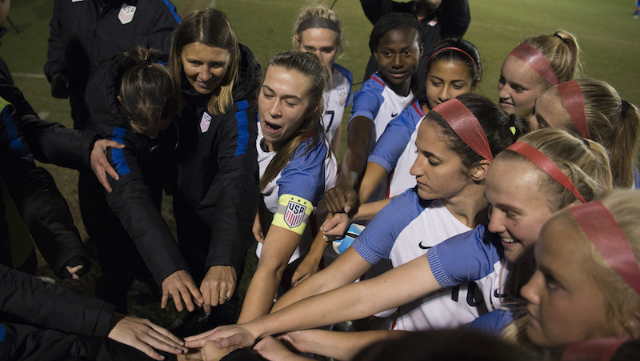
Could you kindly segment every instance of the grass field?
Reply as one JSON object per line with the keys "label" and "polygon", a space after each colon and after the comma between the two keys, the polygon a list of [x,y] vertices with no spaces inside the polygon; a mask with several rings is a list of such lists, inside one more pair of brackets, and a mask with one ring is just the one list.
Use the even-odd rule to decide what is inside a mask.
{"label": "grass field", "polygon": [[[637,85],[640,73],[636,66],[640,56],[640,46],[636,40],[640,27],[640,20],[631,19],[635,2],[628,0],[471,0],[472,21],[466,36],[480,50],[485,70],[478,92],[496,100],[497,96],[496,84],[502,62],[511,49],[527,36],[539,33],[551,33],[561,28],[576,34],[583,52],[584,76],[608,81],[628,102],[640,104],[640,89]],[[43,75],[42,68],[46,60],[48,27],[53,5],[51,0],[13,0],[10,16],[15,28],[5,23],[9,30],[3,39],[0,53],[12,71],[16,83],[43,119],[60,122],[68,126],[71,124],[68,102],[51,98],[49,85]],[[298,11],[305,3],[297,0],[173,0],[180,15],[184,16],[193,10],[215,5],[229,15],[240,41],[251,48],[262,65],[271,55],[291,47],[292,25]],[[334,7],[344,25],[344,53],[339,62],[353,72],[356,82],[360,83],[369,54],[367,43],[372,26],[363,15],[359,2],[354,0],[337,0]],[[47,165],[68,201],[81,231],[82,225],[78,212],[76,190],[77,174],[73,171]],[[152,314],[143,315],[154,318]]]}

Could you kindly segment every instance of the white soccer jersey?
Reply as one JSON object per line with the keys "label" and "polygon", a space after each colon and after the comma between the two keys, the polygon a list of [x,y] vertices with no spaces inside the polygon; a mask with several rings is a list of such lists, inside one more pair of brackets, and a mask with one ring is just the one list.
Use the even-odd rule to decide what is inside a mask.
{"label": "white soccer jersey", "polygon": [[[272,215],[276,213],[280,196],[284,194],[289,194],[297,196],[311,202],[315,208],[322,195],[328,190],[334,187],[337,177],[337,162],[335,156],[327,157],[328,148],[324,139],[309,150],[305,141],[299,146],[291,160],[271,182],[262,191],[263,200],[267,209]],[[259,169],[261,178],[276,152],[263,151],[261,144],[263,137],[260,125],[258,127],[258,136],[256,141]],[[300,246],[296,250],[289,261],[289,264],[307,252],[312,241],[312,237],[310,227],[306,227]],[[258,247],[256,252],[259,258],[261,252],[262,244],[258,242]]]}
{"label": "white soccer jersey", "polygon": [[[373,264],[388,257],[395,268],[425,254],[428,249],[453,236],[471,230],[452,215],[440,200],[430,201],[421,200],[415,190],[411,189],[394,199],[385,207],[376,216],[353,244],[354,249],[366,260]],[[475,294],[468,295],[467,284],[456,287],[446,288],[409,304],[400,307],[394,329],[413,331],[430,329],[458,327],[471,321],[478,317],[480,313],[477,306],[485,304],[475,301]]]}
{"label": "white soccer jersey", "polygon": [[417,148],[416,144],[418,129],[424,118],[422,118],[417,123],[409,141],[406,146],[403,152],[399,158],[393,173],[390,178],[389,187],[389,197],[394,197],[401,194],[409,188],[413,188],[416,184],[416,178],[410,174],[410,170],[417,158]]}
{"label": "white soccer jersey", "polygon": [[334,64],[331,82],[331,87],[323,93],[323,102],[325,110],[322,120],[323,125],[327,138],[327,142],[331,144],[336,131],[340,125],[342,120],[345,108],[349,106],[351,102],[351,96],[353,77],[350,71],[338,64]]}
{"label": "white soccer jersey", "polygon": [[[400,96],[390,89],[378,75],[374,74],[371,78],[364,83],[360,90],[354,93],[354,101],[350,121],[354,118],[359,116],[363,116],[373,120],[374,125],[370,140],[367,157],[373,150],[377,141],[383,133],[388,123],[402,112],[404,108],[410,105],[414,97],[412,91],[406,96]],[[368,200],[370,202],[385,198],[386,194],[387,184],[385,179]]]}
{"label": "white soccer jersey", "polygon": [[432,273],[442,287],[450,287],[468,282],[475,282],[483,295],[484,303],[488,311],[493,311],[502,305],[504,294],[504,285],[513,265],[504,258],[504,251],[498,235],[490,232],[486,229],[486,224],[478,225],[474,230],[457,235],[439,244],[428,250],[427,256]]}

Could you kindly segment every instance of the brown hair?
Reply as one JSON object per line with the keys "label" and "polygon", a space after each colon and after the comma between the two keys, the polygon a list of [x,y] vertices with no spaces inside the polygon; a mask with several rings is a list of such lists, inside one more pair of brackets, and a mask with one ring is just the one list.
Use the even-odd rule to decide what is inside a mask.
{"label": "brown hair", "polygon": [[263,189],[275,178],[291,159],[300,145],[306,141],[308,149],[319,141],[322,130],[321,121],[323,109],[323,92],[329,81],[329,70],[320,60],[315,54],[297,51],[288,51],[274,55],[269,61],[265,69],[264,76],[265,78],[270,67],[277,66],[296,71],[302,74],[308,78],[310,83],[309,89],[306,95],[310,100],[309,105],[310,109],[316,108],[316,110],[303,121],[300,126],[292,135],[285,145],[280,148],[274,158],[271,160],[259,182],[259,186],[261,190]]}
{"label": "brown hair", "polygon": [[[483,96],[471,93],[467,93],[456,97],[477,119],[487,138],[491,152],[494,157],[509,146],[515,142],[517,136],[510,131],[511,118],[507,113],[489,99]],[[468,169],[470,169],[478,164],[484,158],[465,143],[454,131],[444,118],[435,111],[430,111],[426,116],[425,121],[431,121],[436,123],[439,127],[442,137],[446,142],[449,148],[460,156],[463,165]],[[526,124],[522,119],[517,120],[518,129],[522,129],[526,128]]]}
{"label": "brown hair", "polygon": [[168,71],[164,66],[157,64],[159,53],[156,49],[148,49],[138,46],[131,51],[119,55],[119,62],[123,63],[118,93],[119,97],[119,109],[121,114],[131,122],[144,129],[152,127],[160,120],[171,119],[177,112],[177,106],[172,79]]}
{"label": "brown hair", "polygon": [[181,94],[181,76],[183,72],[183,67],[181,63],[181,55],[183,47],[196,42],[208,46],[222,48],[230,53],[229,66],[220,86],[212,93],[206,109],[213,114],[224,113],[233,103],[232,90],[239,66],[240,58],[240,50],[235,34],[227,17],[222,11],[212,8],[193,12],[185,17],[174,33],[171,48],[171,74],[174,80],[176,94]]}

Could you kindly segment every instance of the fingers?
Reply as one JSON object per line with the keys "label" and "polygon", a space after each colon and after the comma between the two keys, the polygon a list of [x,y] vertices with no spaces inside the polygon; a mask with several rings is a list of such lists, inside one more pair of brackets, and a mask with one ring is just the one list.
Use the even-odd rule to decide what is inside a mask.
{"label": "fingers", "polygon": [[204,346],[204,344],[212,339],[211,336],[214,333],[215,329],[214,329],[198,335],[185,338],[185,346],[191,349],[194,348],[198,348]]}
{"label": "fingers", "polygon": [[70,267],[71,266],[66,266],[67,271],[70,273],[73,280],[79,280],[80,276],[76,273],[79,272],[85,266],[81,265],[76,265],[78,266]]}
{"label": "fingers", "polygon": [[264,241],[264,235],[261,227],[254,227],[253,231],[252,229],[255,238],[257,242],[263,243]]}
{"label": "fingers", "polygon": [[216,340],[215,339],[215,343],[216,347],[221,348],[225,348],[233,346],[245,346],[241,344],[243,340],[242,334],[238,333],[237,333],[227,337]]}
{"label": "fingers", "polygon": [[338,213],[333,216],[330,220],[328,216],[327,219],[323,224],[321,228],[322,232],[327,236],[342,237],[347,229],[349,225],[350,221],[349,217],[343,213]]}

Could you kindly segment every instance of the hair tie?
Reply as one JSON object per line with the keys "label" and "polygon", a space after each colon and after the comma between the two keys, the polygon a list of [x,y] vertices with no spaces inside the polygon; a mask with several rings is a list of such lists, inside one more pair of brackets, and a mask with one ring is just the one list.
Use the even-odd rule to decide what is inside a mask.
{"label": "hair tie", "polygon": [[621,229],[608,209],[599,201],[594,201],[588,203],[569,208],[569,210],[588,238],[612,269],[630,286],[640,295],[640,268],[629,243]]}
{"label": "hair tie", "polygon": [[625,100],[621,98],[621,118],[624,117],[630,108],[630,103],[629,103]]}
{"label": "hair tie", "polygon": [[433,108],[434,111],[444,118],[444,119],[459,137],[472,149],[480,156],[492,162],[493,158],[486,134],[477,119],[460,100],[453,98],[442,103]]}
{"label": "hair tie", "polygon": [[334,22],[328,19],[320,17],[311,17],[300,24],[296,30],[296,34],[300,34],[304,31],[311,28],[325,28],[333,31],[340,35],[341,33],[339,26]]}
{"label": "hair tie", "polygon": [[439,49],[432,53],[428,59],[428,63],[430,63],[431,59],[437,54],[446,50],[453,50],[462,53],[468,57],[471,61],[475,70],[475,77],[476,79],[479,74],[479,72],[477,64],[473,57],[469,54],[461,49],[456,47],[444,47]]}
{"label": "hair tie", "polygon": [[516,142],[506,149],[516,152],[528,160],[539,168],[568,190],[579,200],[584,203],[587,203],[571,180],[567,177],[553,161],[537,149],[523,142]]}
{"label": "hair tie", "polygon": [[518,129],[515,127],[516,119],[517,121],[517,116],[514,114],[510,114],[509,117],[510,121],[509,122],[509,128],[511,132],[515,137]]}
{"label": "hair tie", "polygon": [[586,119],[584,105],[584,96],[580,87],[576,81],[572,80],[573,81],[568,81],[558,85],[557,86],[562,101],[571,119],[577,128],[581,136],[587,139],[591,139]]}
{"label": "hair tie", "polygon": [[565,39],[563,37],[556,33],[555,33],[552,35],[558,38],[564,43]]}
{"label": "hair tie", "polygon": [[509,54],[519,59],[544,79],[554,85],[558,85],[558,77],[547,59],[537,50],[531,46],[525,43],[521,43]]}

